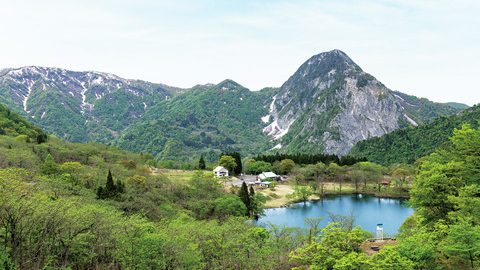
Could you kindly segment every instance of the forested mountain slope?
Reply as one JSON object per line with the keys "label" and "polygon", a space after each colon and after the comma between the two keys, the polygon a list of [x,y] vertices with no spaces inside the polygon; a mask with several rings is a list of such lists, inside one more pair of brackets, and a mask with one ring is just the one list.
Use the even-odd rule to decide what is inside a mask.
{"label": "forested mountain slope", "polygon": [[446,142],[452,136],[454,128],[460,128],[463,123],[468,123],[477,127],[480,120],[480,107],[477,105],[450,117],[441,117],[430,123],[413,128],[401,129],[377,138],[374,138],[357,143],[353,148],[349,155],[366,157],[368,160],[386,165],[397,163],[412,163],[420,157],[430,154],[437,148]]}
{"label": "forested mountain slope", "polygon": [[112,74],[97,72],[79,72],[56,68],[30,66],[16,69],[5,69],[0,71],[0,102],[37,124],[47,131],[67,140],[77,142],[95,141],[108,142],[132,122],[136,121],[141,118],[148,107],[161,102],[184,90],[138,80],[127,80]]}
{"label": "forested mountain slope", "polygon": [[13,112],[5,106],[0,104],[0,135],[15,136],[24,135],[29,139],[42,141],[46,138],[46,134],[39,128],[26,121],[23,117]]}
{"label": "forested mountain slope", "polygon": [[267,150],[271,144],[268,138],[262,134],[263,123],[260,118],[268,113],[265,102],[276,89],[266,89],[259,92],[253,92],[230,80],[226,80],[216,85],[198,86],[164,104],[154,106],[148,110],[143,119],[125,130],[115,143],[123,148],[135,151],[146,151],[154,154],[160,159],[171,159],[175,157],[180,159],[197,158],[203,153],[208,160],[216,160],[222,151],[233,150],[248,154],[263,152]]}
{"label": "forested mountain slope", "polygon": [[34,66],[0,70],[0,102],[39,126],[46,131],[68,141],[79,142],[91,141],[117,145],[129,150],[153,153],[159,159],[193,160],[203,153],[210,161],[223,151],[239,151],[244,155],[271,152],[292,153],[322,153],[344,155],[359,141],[383,135],[397,129],[427,123],[436,117],[454,114],[463,108],[462,104],[440,104],[390,90],[371,75],[365,72],[342,51],[334,50],[316,55],[307,61],[279,88],[266,88],[260,91],[251,91],[230,80],[215,84],[199,85],[188,89],[184,89],[137,80],[124,79],[112,74],[97,72],[79,72],[56,68],[47,68]]}

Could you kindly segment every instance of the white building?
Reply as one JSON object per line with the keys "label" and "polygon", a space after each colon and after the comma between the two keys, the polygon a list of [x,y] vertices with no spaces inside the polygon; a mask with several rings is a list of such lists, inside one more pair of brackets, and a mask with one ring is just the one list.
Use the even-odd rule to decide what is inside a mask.
{"label": "white building", "polygon": [[215,176],[218,177],[228,177],[228,170],[222,166],[217,166],[213,171]]}
{"label": "white building", "polygon": [[281,180],[281,177],[272,172],[262,172],[258,177],[258,179],[262,181],[277,180],[277,181]]}

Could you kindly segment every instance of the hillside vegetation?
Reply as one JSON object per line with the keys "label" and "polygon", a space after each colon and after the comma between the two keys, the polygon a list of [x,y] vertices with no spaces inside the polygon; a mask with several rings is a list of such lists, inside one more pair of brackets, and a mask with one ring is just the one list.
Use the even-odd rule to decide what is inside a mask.
{"label": "hillside vegetation", "polygon": [[0,135],[15,136],[26,136],[25,140],[38,140],[38,142],[43,142],[46,138],[46,134],[39,128],[31,124],[19,115],[11,111],[6,107],[0,103]]}
{"label": "hillside vegetation", "polygon": [[[265,228],[256,226],[248,217],[262,212],[263,196],[243,185],[239,190],[226,191],[221,180],[203,171],[191,172],[189,179],[172,180],[159,170],[152,174],[150,167],[154,162],[151,155],[137,154],[98,144],[66,143],[52,136],[42,143],[30,140],[22,133],[9,131],[9,135],[0,135],[0,269],[247,269],[363,269],[385,270],[442,269],[477,269],[480,251],[479,201],[480,131],[467,125],[454,132],[449,145],[422,159],[417,170],[411,195],[416,212],[403,226],[396,245],[383,248],[377,254],[369,256],[360,249],[360,245],[372,235],[358,227],[353,227],[352,219],[342,218],[324,228],[318,227],[321,217],[307,219],[308,229],[282,228],[272,225]],[[330,162],[327,172],[321,164],[304,166],[302,173],[315,180],[321,174],[330,177],[342,167]],[[362,162],[351,167],[359,177],[378,176],[378,165]],[[289,169],[294,174],[294,162],[283,160],[278,164],[280,169]],[[26,134],[33,128],[20,118],[18,129]],[[297,187],[295,192],[305,194],[309,187]]]}
{"label": "hillside vegetation", "polygon": [[365,157],[370,161],[386,165],[398,163],[412,163],[421,157],[430,154],[438,147],[447,142],[452,135],[455,128],[459,128],[464,123],[468,123],[476,127],[480,118],[480,106],[477,105],[453,116],[447,117],[441,117],[430,123],[414,128],[401,129],[377,138],[374,138],[357,143],[353,148],[349,155],[361,157]]}
{"label": "hillside vegetation", "polygon": [[252,92],[229,79],[217,85],[199,86],[180,96],[176,97],[170,101],[153,107],[149,109],[143,119],[125,130],[115,143],[122,148],[134,151],[146,151],[156,156],[157,160],[175,159],[180,160],[188,160],[197,159],[202,153],[208,161],[216,160],[222,151],[241,151],[244,155],[262,152],[268,150],[269,140],[262,133],[261,117],[267,114],[267,109],[261,97],[269,94],[272,90],[267,89],[258,93]]}

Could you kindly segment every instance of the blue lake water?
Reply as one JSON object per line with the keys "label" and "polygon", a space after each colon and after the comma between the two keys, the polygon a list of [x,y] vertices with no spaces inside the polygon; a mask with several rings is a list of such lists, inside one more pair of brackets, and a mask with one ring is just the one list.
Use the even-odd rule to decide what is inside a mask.
{"label": "blue lake water", "polygon": [[384,231],[389,237],[395,235],[406,218],[413,214],[413,209],[409,207],[407,201],[402,199],[380,198],[372,196],[358,194],[354,195],[328,196],[318,201],[294,204],[288,207],[265,209],[265,215],[258,220],[258,224],[262,226],[272,223],[278,226],[282,226],[306,228],[307,227],[304,221],[306,217],[323,217],[320,227],[324,227],[330,221],[329,217],[329,213],[340,215],[353,215],[355,219],[355,224],[360,226],[365,230],[374,233],[378,223],[383,223]]}

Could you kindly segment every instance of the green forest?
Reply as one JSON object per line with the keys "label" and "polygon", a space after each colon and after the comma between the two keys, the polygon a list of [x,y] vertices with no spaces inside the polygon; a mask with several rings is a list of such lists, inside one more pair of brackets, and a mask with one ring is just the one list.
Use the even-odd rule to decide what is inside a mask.
{"label": "green forest", "polygon": [[385,165],[389,165],[399,163],[413,163],[418,159],[431,153],[444,144],[448,144],[455,128],[460,128],[462,124],[468,123],[475,127],[478,126],[478,122],[480,118],[480,107],[476,105],[457,114],[447,117],[440,117],[430,123],[414,128],[399,129],[383,136],[362,141],[356,144],[351,151],[349,155],[360,157],[364,157],[371,161]]}
{"label": "green forest", "polygon": [[[409,199],[416,212],[402,226],[395,245],[387,246],[374,255],[366,255],[359,246],[373,235],[343,218],[321,229],[318,225],[321,217],[306,221],[310,226],[306,229],[272,226],[258,227],[250,217],[262,213],[265,199],[257,192],[243,188],[239,190],[225,190],[221,179],[214,178],[209,171],[202,170],[192,171],[191,177],[181,181],[151,169],[157,165],[151,155],[133,153],[94,143],[68,143],[52,136],[37,140],[43,132],[4,108],[0,116],[0,197],[0,269],[379,269],[480,269],[480,130],[466,124],[455,130],[446,144],[416,161]],[[304,172],[314,168],[308,165],[295,169],[295,163],[284,160],[275,165],[286,173]],[[359,171],[372,170],[375,166],[362,162],[351,166]],[[254,162],[271,164],[266,161],[246,161],[244,170],[251,170]],[[223,158],[223,162],[235,163],[235,158]]]}
{"label": "green forest", "polygon": [[264,103],[275,89],[267,89],[256,92],[252,92],[231,80],[226,80],[216,85],[197,86],[182,95],[172,98],[168,103],[159,103],[148,110],[142,120],[136,122],[127,128],[122,133],[113,143],[121,148],[133,151],[143,151],[151,153],[159,160],[170,160],[190,162],[200,153],[204,154],[205,159],[211,162],[216,161],[221,151],[240,151],[245,154],[250,154],[267,151],[271,147],[268,138],[262,134],[263,125],[260,118],[268,113]]}

